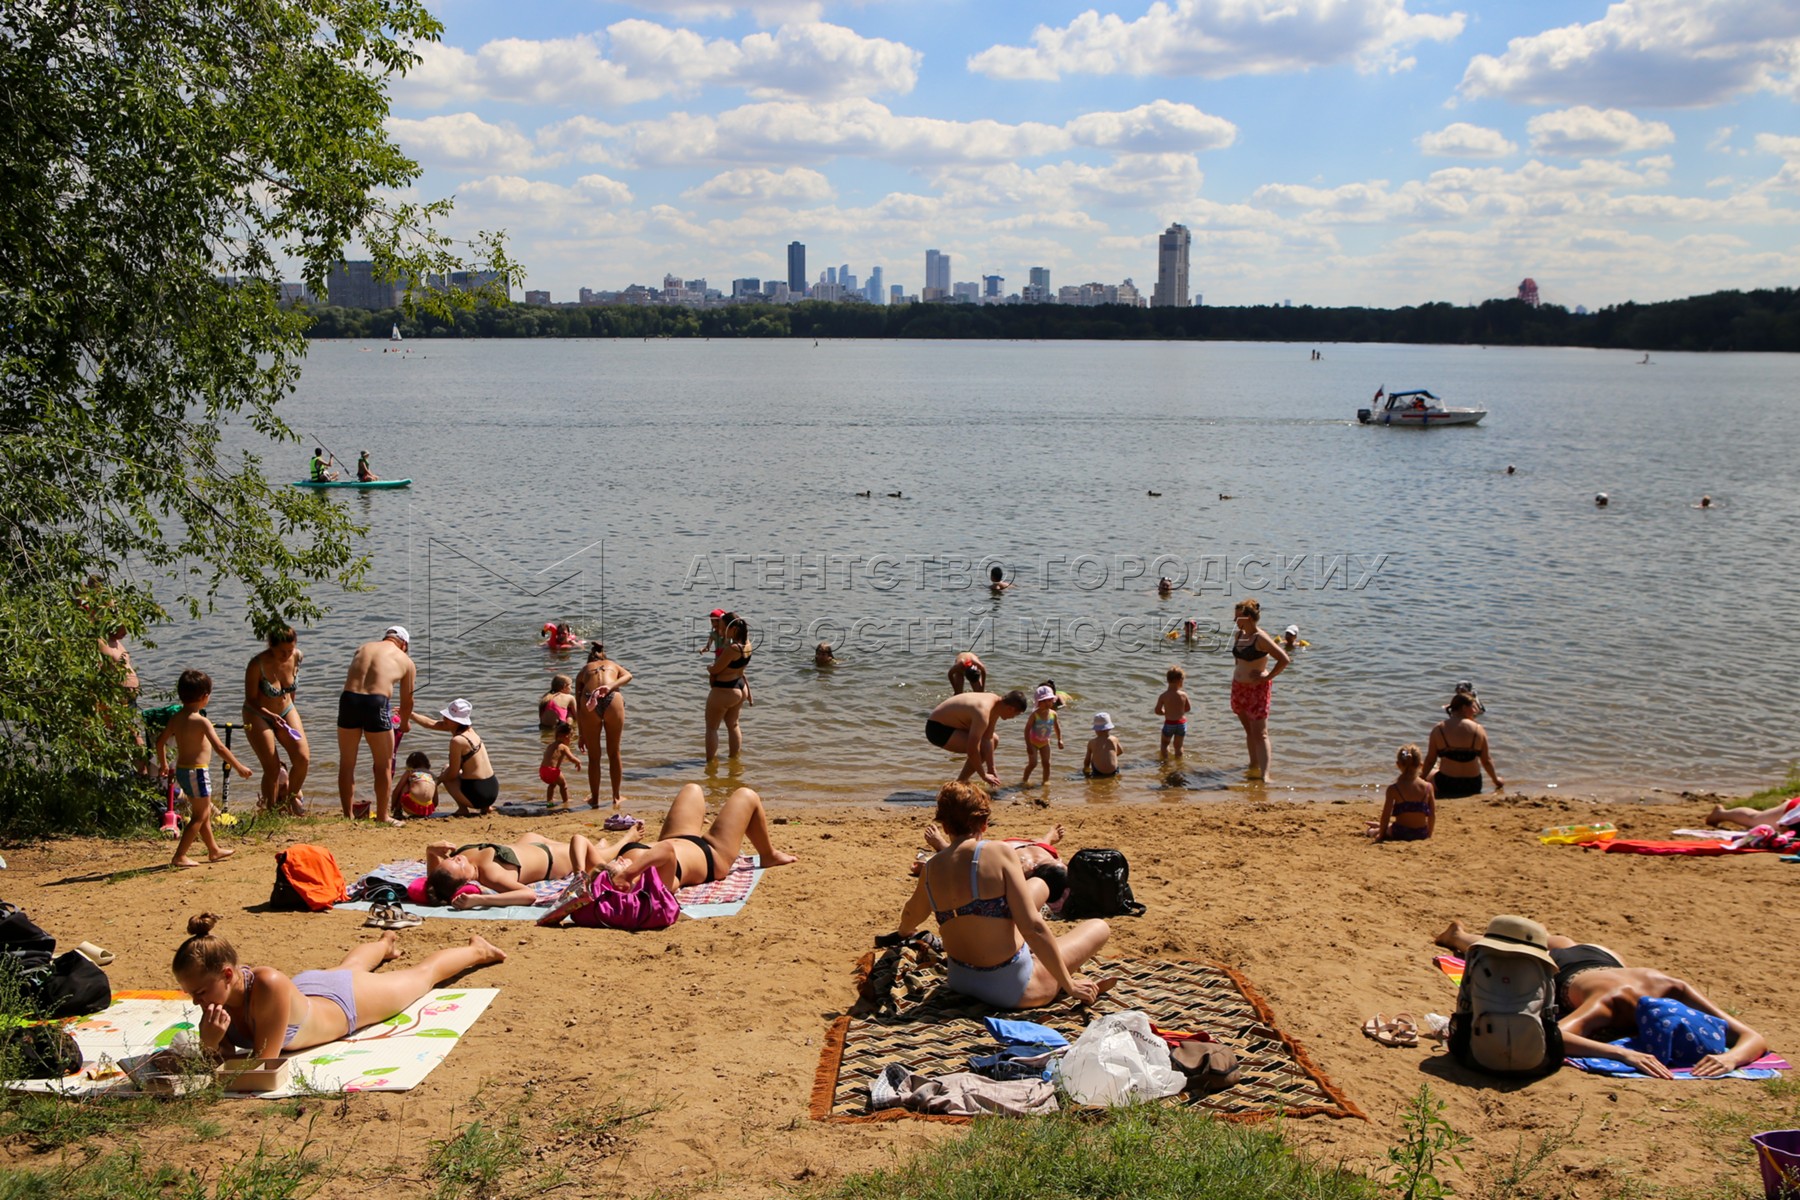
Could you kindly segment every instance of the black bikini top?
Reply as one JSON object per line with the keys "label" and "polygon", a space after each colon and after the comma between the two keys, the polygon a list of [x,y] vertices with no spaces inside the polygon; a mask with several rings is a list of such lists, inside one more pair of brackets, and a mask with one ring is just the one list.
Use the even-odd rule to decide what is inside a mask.
{"label": "black bikini top", "polygon": [[1267,652],[1257,648],[1257,643],[1253,634],[1249,645],[1240,645],[1234,644],[1232,651],[1233,656],[1240,661],[1249,662],[1255,662],[1267,657]]}

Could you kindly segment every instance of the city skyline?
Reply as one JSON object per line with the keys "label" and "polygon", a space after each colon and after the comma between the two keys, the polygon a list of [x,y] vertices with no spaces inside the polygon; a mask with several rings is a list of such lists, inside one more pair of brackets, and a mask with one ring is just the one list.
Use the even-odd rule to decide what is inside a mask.
{"label": "city skyline", "polygon": [[1063,280],[1155,279],[1158,233],[1174,221],[1191,230],[1190,290],[1217,304],[1478,302],[1533,276],[1548,303],[1597,305],[1790,283],[1800,274],[1800,137],[1794,137],[1800,9],[1739,0],[1478,3],[1420,0],[1188,0],[985,6],[961,0],[638,0],[637,4],[544,0],[527,8],[437,0],[445,38],[395,90],[390,132],[425,168],[418,195],[456,195],[449,233],[504,227],[531,289],[559,294],[684,276],[784,278],[786,242],[805,242],[817,263],[883,264],[889,285],[922,292],[922,251],[936,247],[958,264],[952,284],[1002,275],[1019,291],[1031,267],[1048,265]]}

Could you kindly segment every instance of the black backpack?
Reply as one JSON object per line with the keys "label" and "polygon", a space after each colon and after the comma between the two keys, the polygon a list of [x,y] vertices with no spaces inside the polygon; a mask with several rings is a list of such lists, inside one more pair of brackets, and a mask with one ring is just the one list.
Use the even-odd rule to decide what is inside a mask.
{"label": "black backpack", "polygon": [[56,959],[50,972],[40,977],[34,998],[36,1011],[46,1019],[59,1019],[88,1015],[105,1011],[113,1001],[110,982],[104,971],[77,951],[68,951]]}
{"label": "black backpack", "polygon": [[1068,861],[1068,893],[1062,911],[1063,919],[1076,920],[1096,917],[1141,916],[1147,910],[1144,905],[1135,901],[1129,883],[1129,865],[1123,853],[1115,849],[1090,849],[1078,850]]}
{"label": "black backpack", "polygon": [[18,906],[8,903],[0,903],[0,953],[18,974],[28,974],[43,971],[51,966],[56,939],[34,923]]}
{"label": "black backpack", "polygon": [[58,1079],[73,1074],[82,1068],[84,1060],[81,1050],[72,1035],[60,1025],[44,1024],[15,1027],[0,1038],[6,1056],[26,1079]]}

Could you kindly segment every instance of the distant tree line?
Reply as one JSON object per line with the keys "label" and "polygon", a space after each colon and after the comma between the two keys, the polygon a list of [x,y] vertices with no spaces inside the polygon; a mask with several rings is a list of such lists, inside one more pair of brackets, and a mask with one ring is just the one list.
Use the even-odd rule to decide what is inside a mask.
{"label": "distant tree line", "polygon": [[1800,290],[1785,288],[1744,292],[1730,291],[1650,304],[1625,303],[1582,315],[1552,304],[1533,308],[1517,300],[1490,300],[1473,307],[1436,303],[1400,308],[1243,307],[1137,308],[1118,306],[915,304],[895,306],[807,301],[788,305],[737,305],[712,309],[615,305],[587,307],[483,306],[446,315],[322,308],[315,310],[309,336],[331,338],[385,337],[395,323],[406,337],[625,337],[1190,340],[1575,346],[1651,351],[1800,351]]}

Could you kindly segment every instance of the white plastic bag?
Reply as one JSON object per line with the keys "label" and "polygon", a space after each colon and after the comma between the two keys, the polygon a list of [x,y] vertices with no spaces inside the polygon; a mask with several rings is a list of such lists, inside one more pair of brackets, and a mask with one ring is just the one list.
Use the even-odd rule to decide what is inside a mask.
{"label": "white plastic bag", "polygon": [[1179,1093],[1185,1085],[1185,1076],[1172,1068],[1168,1045],[1151,1031],[1149,1017],[1138,1011],[1110,1013],[1091,1024],[1060,1060],[1056,1068],[1059,1083],[1074,1102],[1087,1105],[1114,1106],[1164,1098]]}

